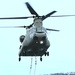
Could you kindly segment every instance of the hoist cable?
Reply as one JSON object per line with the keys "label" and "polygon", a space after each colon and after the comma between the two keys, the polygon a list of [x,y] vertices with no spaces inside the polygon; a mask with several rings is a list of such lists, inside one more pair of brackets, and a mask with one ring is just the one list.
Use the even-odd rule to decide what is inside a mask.
{"label": "hoist cable", "polygon": [[31,62],[30,67],[29,75],[31,75],[32,64],[33,58],[31,58]]}
{"label": "hoist cable", "polygon": [[35,66],[34,71],[34,75],[36,74],[36,71],[37,59],[35,55]]}

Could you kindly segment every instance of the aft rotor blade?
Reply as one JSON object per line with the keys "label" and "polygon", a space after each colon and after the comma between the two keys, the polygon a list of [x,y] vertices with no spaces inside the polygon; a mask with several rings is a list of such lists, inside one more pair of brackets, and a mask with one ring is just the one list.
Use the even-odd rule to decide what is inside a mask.
{"label": "aft rotor blade", "polygon": [[58,11],[53,11],[51,12],[46,15],[42,17],[42,20],[46,19],[46,18],[51,16],[53,14],[57,12]]}
{"label": "aft rotor blade", "polygon": [[53,31],[59,31],[61,30],[51,29],[46,28],[46,30]]}
{"label": "aft rotor blade", "polygon": [[0,18],[0,20],[3,19],[22,19],[33,18],[33,16],[28,16],[30,17],[10,17]]}
{"label": "aft rotor blade", "polygon": [[29,10],[31,14],[38,16],[39,16],[36,12],[28,2],[26,2],[26,5]]}
{"label": "aft rotor blade", "polygon": [[75,15],[57,15],[53,16],[49,16],[52,17],[68,17],[75,16]]}

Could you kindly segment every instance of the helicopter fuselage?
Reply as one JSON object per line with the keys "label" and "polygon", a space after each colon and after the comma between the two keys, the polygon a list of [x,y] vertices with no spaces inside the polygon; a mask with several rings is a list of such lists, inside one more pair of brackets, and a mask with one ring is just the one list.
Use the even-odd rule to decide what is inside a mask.
{"label": "helicopter fuselage", "polygon": [[32,27],[26,30],[26,34],[21,46],[19,56],[43,56],[46,52],[50,45],[50,43],[47,37],[47,33],[46,30],[42,25],[42,20],[41,19],[37,19],[36,21],[35,19],[34,26],[35,27]]}
{"label": "helicopter fuselage", "polygon": [[56,10],[55,12],[55,10],[45,15],[41,16],[36,12],[28,2],[25,3],[28,9],[33,16],[21,17],[8,17],[0,18],[0,20],[9,19],[24,19],[33,18],[34,20],[34,22],[28,26],[4,26],[0,27],[1,28],[26,28],[26,35],[21,35],[19,39],[20,39],[21,44],[19,50],[20,48],[19,57],[19,62],[21,60],[21,56],[40,56],[40,60],[42,61],[42,57],[45,53],[45,57],[46,55],[49,56],[49,52],[47,52],[47,50],[50,46],[50,43],[47,37],[47,32],[46,34],[47,29],[49,31],[58,31],[60,30],[45,28],[43,26],[43,22],[46,18],[51,17],[58,17],[71,16],[75,16],[75,15],[65,15],[51,16],[53,14],[57,12]]}
{"label": "helicopter fuselage", "polygon": [[25,39],[21,47],[20,54],[20,56],[43,56],[49,47],[50,45],[49,40],[47,39],[45,34],[43,33],[36,33],[38,36],[35,35],[33,38],[28,38],[30,39],[27,41],[25,36]]}

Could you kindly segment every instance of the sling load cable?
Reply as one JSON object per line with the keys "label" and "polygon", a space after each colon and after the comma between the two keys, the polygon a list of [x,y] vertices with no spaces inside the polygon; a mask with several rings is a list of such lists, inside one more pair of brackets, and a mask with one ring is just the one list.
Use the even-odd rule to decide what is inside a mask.
{"label": "sling load cable", "polygon": [[36,71],[37,59],[35,55],[35,64],[34,75],[35,75]]}
{"label": "sling load cable", "polygon": [[31,62],[30,67],[29,75],[31,75],[32,64],[33,58],[31,58]]}

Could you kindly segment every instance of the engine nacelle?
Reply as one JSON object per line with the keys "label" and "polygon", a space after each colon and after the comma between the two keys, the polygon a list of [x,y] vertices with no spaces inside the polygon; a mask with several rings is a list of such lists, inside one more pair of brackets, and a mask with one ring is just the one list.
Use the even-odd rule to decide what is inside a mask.
{"label": "engine nacelle", "polygon": [[21,35],[19,39],[21,43],[22,43],[25,37],[24,35]]}

